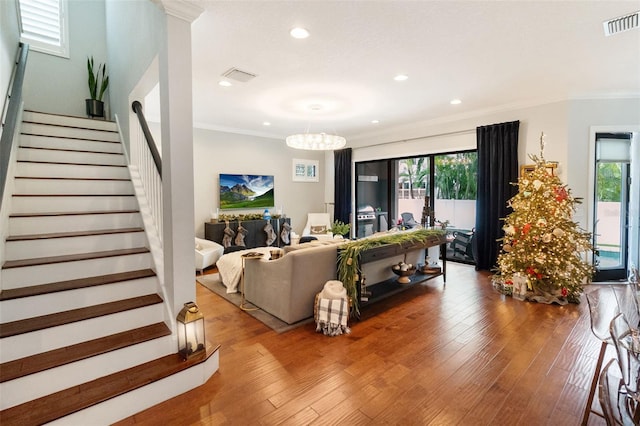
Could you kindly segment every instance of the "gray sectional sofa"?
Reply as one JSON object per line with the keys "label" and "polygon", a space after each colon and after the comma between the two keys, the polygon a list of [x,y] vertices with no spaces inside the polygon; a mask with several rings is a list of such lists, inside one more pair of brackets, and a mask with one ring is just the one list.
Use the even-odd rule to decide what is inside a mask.
{"label": "gray sectional sofa", "polygon": [[267,257],[247,260],[245,263],[244,290],[246,300],[251,303],[285,322],[291,324],[307,318],[313,317],[315,295],[322,290],[325,283],[329,280],[335,280],[337,275],[337,248],[347,240],[320,240],[297,245],[284,247],[285,255],[278,259],[271,260]]}

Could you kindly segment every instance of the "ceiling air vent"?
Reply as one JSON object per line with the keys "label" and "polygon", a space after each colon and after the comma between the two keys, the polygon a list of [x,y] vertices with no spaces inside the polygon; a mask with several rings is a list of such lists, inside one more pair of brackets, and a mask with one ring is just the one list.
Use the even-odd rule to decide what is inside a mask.
{"label": "ceiling air vent", "polygon": [[256,77],[256,75],[245,71],[240,70],[236,68],[231,68],[221,75],[227,78],[241,82],[247,82]]}
{"label": "ceiling air vent", "polygon": [[606,36],[608,36],[633,29],[639,27],[639,19],[640,11],[637,11],[630,14],[616,18],[603,22],[604,31]]}

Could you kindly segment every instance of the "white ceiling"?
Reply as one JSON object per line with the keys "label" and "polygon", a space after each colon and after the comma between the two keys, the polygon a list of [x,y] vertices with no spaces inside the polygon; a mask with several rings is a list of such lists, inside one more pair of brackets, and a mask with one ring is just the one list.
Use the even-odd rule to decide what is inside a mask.
{"label": "white ceiling", "polygon": [[[604,36],[602,21],[640,10],[640,1],[210,1],[199,2],[206,10],[192,25],[194,123],[198,127],[280,138],[292,133],[325,131],[351,137],[420,121],[444,119],[452,116],[517,105],[541,103],[570,98],[640,95],[640,30],[634,30],[608,37]],[[232,67],[256,74],[256,78],[246,83],[234,82],[232,87],[219,87],[220,75]],[[292,39],[288,31],[297,25],[308,29],[311,35],[305,40]],[[409,75],[408,81],[397,82],[392,79],[398,73]],[[322,104],[323,110],[313,112],[309,105]],[[461,105],[449,104],[454,97],[463,100]]]}

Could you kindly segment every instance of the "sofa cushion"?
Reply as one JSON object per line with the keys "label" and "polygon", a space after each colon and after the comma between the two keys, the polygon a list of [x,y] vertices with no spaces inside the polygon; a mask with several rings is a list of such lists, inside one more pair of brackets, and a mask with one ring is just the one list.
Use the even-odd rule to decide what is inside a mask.
{"label": "sofa cushion", "polygon": [[310,229],[310,234],[313,235],[321,234],[325,234],[327,233],[327,229],[326,225],[318,225],[314,226],[311,226]]}

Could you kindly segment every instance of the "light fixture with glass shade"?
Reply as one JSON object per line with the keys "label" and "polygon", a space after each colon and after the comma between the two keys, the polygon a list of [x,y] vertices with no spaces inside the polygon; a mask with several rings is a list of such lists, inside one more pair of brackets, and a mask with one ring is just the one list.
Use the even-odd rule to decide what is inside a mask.
{"label": "light fixture with glass shade", "polygon": [[288,146],[296,149],[311,150],[334,150],[343,148],[346,144],[346,139],[340,136],[323,133],[305,133],[301,134],[297,134],[291,135],[286,138],[286,142]]}

